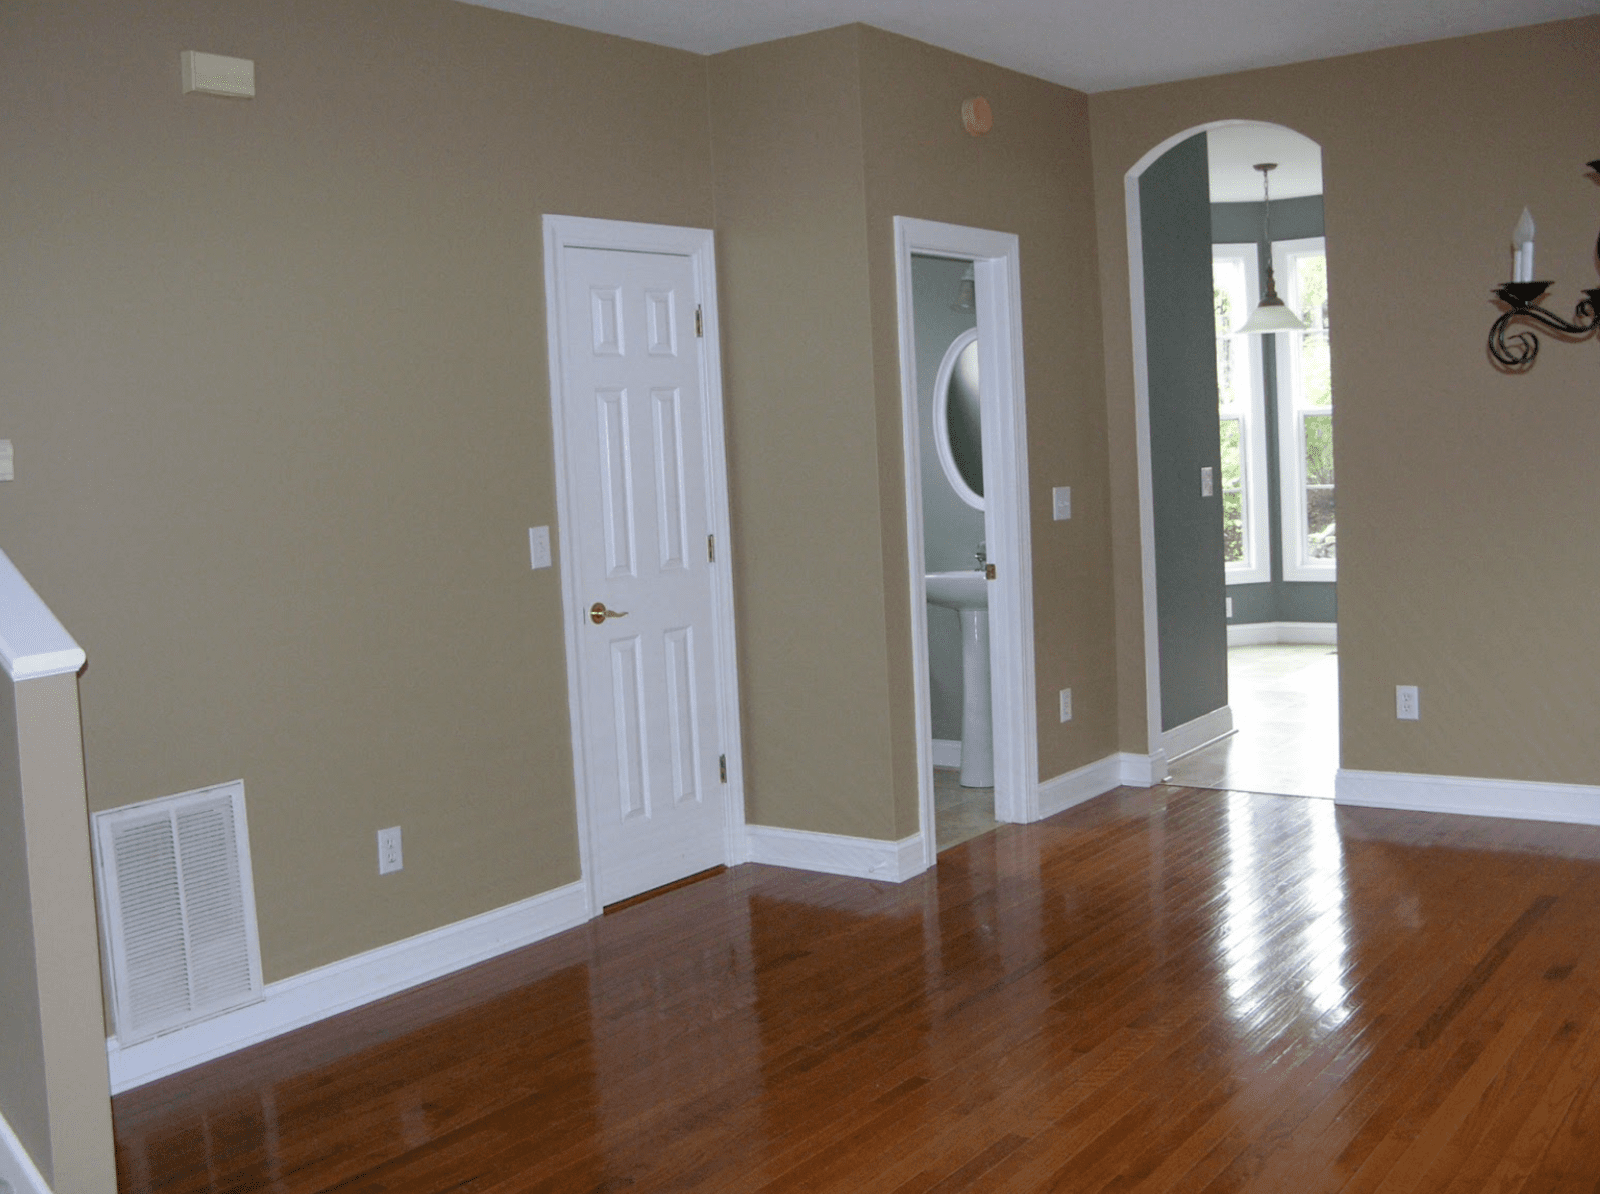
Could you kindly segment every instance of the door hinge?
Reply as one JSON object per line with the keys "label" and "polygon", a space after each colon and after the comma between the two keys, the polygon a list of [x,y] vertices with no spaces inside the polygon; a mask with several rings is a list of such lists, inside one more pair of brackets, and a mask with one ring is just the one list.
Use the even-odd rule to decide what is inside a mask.
{"label": "door hinge", "polygon": [[714,563],[716,559],[715,552],[715,539],[714,533],[707,536],[708,562]]}
{"label": "door hinge", "polygon": [[719,756],[720,779],[723,784],[727,784],[727,763],[726,754]]}
{"label": "door hinge", "polygon": [[695,316],[695,322],[696,336],[703,338],[704,334],[703,325],[703,308],[699,305],[697,305]]}

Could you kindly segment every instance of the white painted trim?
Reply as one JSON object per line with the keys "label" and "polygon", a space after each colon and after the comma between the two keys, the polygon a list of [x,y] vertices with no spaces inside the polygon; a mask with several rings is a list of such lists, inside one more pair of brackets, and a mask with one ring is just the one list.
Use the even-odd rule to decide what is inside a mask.
{"label": "white painted trim", "polygon": [[933,739],[931,745],[933,766],[937,768],[959,768],[961,764],[961,740]]}
{"label": "white painted trim", "polygon": [[9,1183],[15,1194],[52,1194],[50,1186],[4,1116],[0,1113],[0,1181]]}
{"label": "white painted trim", "polygon": [[989,588],[992,713],[994,722],[995,816],[1000,821],[1023,822],[1038,819],[1038,733],[1034,669],[1033,606],[1019,239],[1011,234],[897,216],[894,222],[913,689],[916,709],[920,836],[926,866],[935,865],[937,851],[931,732],[931,704],[927,654],[926,574],[920,489],[921,473],[911,258],[914,253],[973,261],[982,390],[985,476],[1009,478],[1007,486],[985,485],[985,535],[989,558],[997,564],[997,577]]}
{"label": "white painted trim", "polygon": [[1225,705],[1162,733],[1162,751],[1169,762],[1175,761],[1192,752],[1234,733],[1234,724],[1230,705]]}
{"label": "white painted trim", "polygon": [[550,403],[553,424],[560,576],[563,596],[567,692],[578,819],[580,863],[591,917],[601,914],[602,906],[592,835],[581,691],[579,632],[585,608],[574,571],[565,564],[565,545],[572,542],[572,498],[564,448],[566,441],[561,403],[564,329],[562,325],[563,249],[577,247],[682,255],[692,260],[703,335],[697,339],[706,398],[703,431],[708,523],[718,545],[716,564],[711,567],[714,655],[721,749],[727,768],[723,853],[726,866],[745,861],[745,812],[732,563],[732,543],[727,475],[714,237],[710,230],[555,215],[543,216],[545,289]]}
{"label": "white painted trim", "polygon": [[1139,180],[1145,170],[1174,146],[1199,133],[1216,128],[1251,125],[1277,127],[1270,122],[1234,119],[1198,124],[1163,140],[1141,157],[1129,170],[1124,179],[1132,351],[1132,371],[1134,384],[1145,665],[1147,735],[1151,756],[1163,751],[1161,725],[1159,635],[1155,567],[1153,498],[1149,406],[1149,385],[1145,312],[1145,286]]}
{"label": "white painted trim", "polygon": [[[1226,585],[1270,582],[1270,532],[1268,471],[1267,464],[1264,372],[1259,344],[1243,337],[1234,361],[1242,360],[1249,390],[1247,409],[1239,412],[1243,429],[1245,515],[1243,535],[1246,547],[1246,563],[1225,563]],[[1212,248],[1213,269],[1218,261],[1239,261],[1244,279],[1245,314],[1254,311],[1259,301],[1260,275],[1258,246],[1253,242],[1213,243]]]}
{"label": "white painted trim", "polygon": [[1150,754],[1139,754],[1121,751],[1116,757],[1119,762],[1122,785],[1145,788],[1163,783],[1168,777],[1169,770],[1166,756],[1161,752]]}
{"label": "white painted trim", "polygon": [[896,842],[749,824],[746,828],[748,858],[751,862],[867,879],[902,882],[927,869],[924,853],[925,835],[920,833]]}
{"label": "white painted trim", "polygon": [[86,655],[5,553],[0,550],[0,665],[15,682],[79,671],[85,663]]}
{"label": "white painted trim", "polygon": [[1600,825],[1600,786],[1437,775],[1340,769],[1335,776],[1335,803],[1351,806],[1591,825]]}
{"label": "white painted trim", "polygon": [[124,1048],[114,1037],[107,1042],[111,1091],[116,1094],[424,983],[549,937],[585,922],[590,914],[585,886],[578,882],[267,985],[259,1002]]}
{"label": "white painted trim", "polygon": [[1230,623],[1227,627],[1227,641],[1229,646],[1285,644],[1325,644],[1332,645],[1337,643],[1337,622],[1262,622],[1258,623]]}
{"label": "white painted trim", "polygon": [[1085,766],[1041,782],[1038,787],[1038,803],[1041,817],[1048,817],[1078,805],[1123,785],[1124,779],[1123,755],[1112,754]]}
{"label": "white painted trim", "polygon": [[[1304,484],[1304,451],[1301,433],[1301,416],[1310,413],[1331,413],[1332,408],[1302,407],[1296,403],[1300,388],[1297,332],[1273,333],[1277,383],[1282,570],[1284,581],[1334,583],[1337,579],[1337,561],[1314,560],[1306,555],[1306,537],[1297,530],[1305,525],[1307,517]],[[1290,258],[1314,253],[1326,256],[1325,236],[1273,241],[1272,249],[1275,274],[1286,303],[1293,307],[1297,298]]]}

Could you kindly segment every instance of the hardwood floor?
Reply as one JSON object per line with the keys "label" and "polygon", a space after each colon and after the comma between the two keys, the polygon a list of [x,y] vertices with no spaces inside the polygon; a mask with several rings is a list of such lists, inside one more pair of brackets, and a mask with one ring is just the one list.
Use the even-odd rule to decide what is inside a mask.
{"label": "hardwood floor", "polygon": [[1036,826],[1007,826],[941,854],[937,870],[898,886],[754,866],[736,867],[455,976],[123,1095],[114,1102],[124,1192],[310,1191],[973,1191],[1550,1192],[1600,1189],[1600,830],[1335,808],[1327,802],[1192,789],[1119,790]]}

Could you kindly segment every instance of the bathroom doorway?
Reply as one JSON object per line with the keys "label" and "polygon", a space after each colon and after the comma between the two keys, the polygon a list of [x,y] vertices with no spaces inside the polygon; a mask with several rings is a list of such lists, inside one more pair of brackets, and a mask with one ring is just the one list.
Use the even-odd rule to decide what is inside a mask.
{"label": "bathroom doorway", "polygon": [[930,866],[941,848],[1004,822],[1037,819],[1037,732],[1033,677],[1032,608],[1017,238],[1012,235],[902,218],[896,220],[896,235],[913,675],[918,725],[918,772],[923,848]]}

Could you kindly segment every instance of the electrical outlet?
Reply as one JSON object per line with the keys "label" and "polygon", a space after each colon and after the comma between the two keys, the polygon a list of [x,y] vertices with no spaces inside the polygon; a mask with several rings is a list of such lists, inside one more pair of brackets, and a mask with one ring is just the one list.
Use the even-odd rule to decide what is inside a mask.
{"label": "electrical outlet", "polygon": [[548,525],[529,528],[529,541],[531,565],[532,569],[544,569],[552,566],[550,531]]}
{"label": "electrical outlet", "polygon": [[378,846],[379,871],[380,875],[400,871],[403,867],[402,840],[402,832],[399,826],[379,830],[377,834]]}
{"label": "electrical outlet", "polygon": [[1396,718],[1402,720],[1419,720],[1419,694],[1418,687],[1413,685],[1396,685]]}
{"label": "electrical outlet", "polygon": [[1060,721],[1064,723],[1072,720],[1072,691],[1069,687],[1059,691],[1059,709]]}
{"label": "electrical outlet", "polygon": [[1201,496],[1207,498],[1213,496],[1214,486],[1214,469],[1210,466],[1205,466],[1200,469],[1200,480]]}
{"label": "electrical outlet", "polygon": [[1053,503],[1053,520],[1069,520],[1071,516],[1071,486],[1063,486],[1052,489]]}

